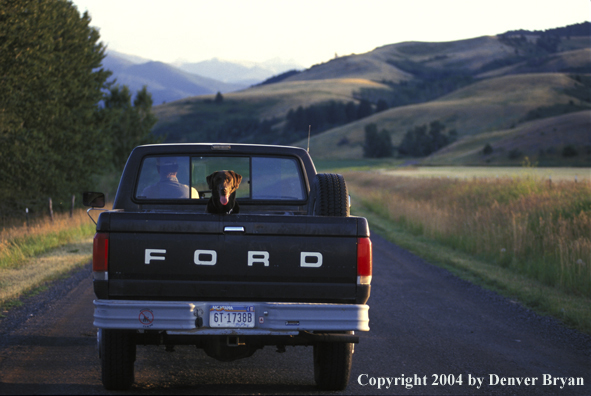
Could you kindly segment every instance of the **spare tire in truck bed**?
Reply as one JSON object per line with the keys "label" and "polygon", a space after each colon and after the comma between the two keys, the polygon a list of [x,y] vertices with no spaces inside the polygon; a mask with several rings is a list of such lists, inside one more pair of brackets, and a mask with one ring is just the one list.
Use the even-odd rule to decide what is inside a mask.
{"label": "spare tire in truck bed", "polygon": [[340,217],[347,217],[350,215],[349,200],[349,196],[345,180],[343,176],[339,174],[323,173],[315,176],[312,182],[308,207],[308,214],[310,215]]}

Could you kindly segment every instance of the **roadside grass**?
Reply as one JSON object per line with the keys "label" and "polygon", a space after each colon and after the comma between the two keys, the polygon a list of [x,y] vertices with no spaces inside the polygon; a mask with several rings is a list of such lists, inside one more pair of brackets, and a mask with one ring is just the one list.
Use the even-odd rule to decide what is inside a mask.
{"label": "roadside grass", "polygon": [[344,172],[354,203],[354,213],[367,217],[373,230],[433,263],[445,267],[465,279],[517,299],[526,306],[543,314],[549,314],[582,331],[591,333],[591,182],[562,182],[553,184],[551,188],[533,178],[490,180],[458,180],[394,177],[374,172]]}
{"label": "roadside grass", "polygon": [[403,225],[416,234],[425,236],[467,253],[484,257],[500,266],[509,268],[551,286],[559,287],[570,293],[591,297],[591,182],[557,182],[548,187],[545,182],[530,178],[519,179],[467,180],[427,179],[386,177],[372,172],[348,173],[345,177],[365,205],[393,221]]}
{"label": "roadside grass", "polygon": [[85,210],[81,209],[74,212],[74,216],[70,219],[69,214],[55,214],[53,223],[49,217],[29,226],[15,227],[4,229],[0,232],[0,314],[14,305],[18,305],[20,297],[36,293],[44,286],[45,282],[57,279],[73,269],[82,266],[90,260],[92,255],[92,237],[95,231],[95,226],[87,216]]}
{"label": "roadside grass", "polygon": [[417,236],[408,231],[405,227],[394,223],[375,212],[362,205],[357,205],[353,211],[354,215],[368,218],[372,231],[421,257],[432,264],[445,268],[460,278],[494,291],[540,314],[552,316],[560,320],[568,326],[591,335],[591,298],[580,296],[574,296],[554,287],[544,285],[523,275],[517,274],[512,270],[498,266],[485,260],[457,250],[438,242],[423,236]]}
{"label": "roadside grass", "polygon": [[26,228],[25,224],[0,230],[0,269],[16,268],[23,264],[26,259],[39,255],[62,245],[74,242],[94,234],[95,226],[88,217],[84,208],[74,211],[73,217],[70,218],[68,213],[55,214],[53,222],[48,218],[44,218]]}
{"label": "roadside grass", "polygon": [[0,315],[12,307],[20,305],[20,297],[34,295],[46,289],[45,283],[60,278],[75,268],[79,268],[88,263],[92,256],[92,237],[87,237],[75,243],[69,243],[24,261],[17,267],[0,269]]}

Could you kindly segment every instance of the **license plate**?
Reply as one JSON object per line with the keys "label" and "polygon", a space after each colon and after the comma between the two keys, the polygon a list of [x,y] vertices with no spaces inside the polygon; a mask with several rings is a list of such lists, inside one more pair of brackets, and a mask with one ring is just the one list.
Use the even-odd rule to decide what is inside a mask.
{"label": "license plate", "polygon": [[209,321],[210,327],[231,328],[251,328],[255,327],[255,313],[254,306],[240,306],[232,305],[234,306],[222,305],[214,305],[210,307],[210,319]]}

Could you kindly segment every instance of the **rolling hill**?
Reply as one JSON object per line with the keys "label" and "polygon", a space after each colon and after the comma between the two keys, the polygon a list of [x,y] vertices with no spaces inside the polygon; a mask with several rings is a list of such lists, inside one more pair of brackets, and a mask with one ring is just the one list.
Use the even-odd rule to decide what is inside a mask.
{"label": "rolling hill", "polygon": [[[416,126],[427,124],[438,119],[449,129],[456,129],[460,137],[477,135],[483,133],[506,129],[519,123],[531,111],[541,107],[550,107],[558,103],[568,103],[575,99],[567,93],[574,82],[568,75],[561,73],[545,73],[539,74],[511,75],[477,82],[438,99],[424,103],[393,108],[352,123],[330,130],[312,138],[310,146],[318,150],[316,157],[342,159],[363,157],[364,131],[366,124],[375,123],[380,130],[385,129],[389,131],[394,145],[398,145],[406,131]],[[294,144],[303,147],[307,142],[301,141]]]}
{"label": "rolling hill", "polygon": [[[567,164],[571,166],[589,166],[589,155],[591,155],[590,132],[591,109],[562,115],[525,122],[513,128],[478,134],[460,140],[442,149],[424,160],[422,164],[431,165],[498,165],[519,164],[525,156],[543,166],[554,166]],[[492,150],[486,155],[483,149],[488,143]],[[571,155],[564,156],[565,150],[570,150]]]}
{"label": "rolling hill", "polygon": [[417,72],[461,70],[463,72],[477,73],[485,64],[510,56],[512,49],[498,40],[498,38],[486,36],[472,39],[443,43],[411,42],[399,43],[380,47],[366,54],[341,57],[322,64],[313,66],[299,75],[290,78],[285,81],[339,78],[362,78],[377,81],[389,81],[396,82],[414,79]]}
{"label": "rolling hill", "polygon": [[[237,92],[225,94],[223,103],[214,104],[213,95],[203,95],[166,104],[153,108],[159,120],[154,129],[154,133],[167,135],[167,141],[227,141],[305,145],[308,130],[287,130],[287,117],[299,109],[319,112],[322,104],[334,102],[359,104],[369,101],[376,112],[379,102],[386,103],[389,108],[364,118],[322,130],[317,123],[312,126],[311,152],[318,158],[359,158],[363,157],[364,129],[368,123],[375,123],[379,130],[387,130],[395,147],[409,129],[438,120],[450,130],[456,130],[458,139],[455,144],[423,160],[427,163],[470,163],[486,161],[495,164],[503,164],[501,153],[544,154],[550,162],[561,160],[559,154],[568,144],[591,148],[591,135],[584,130],[591,131],[591,118],[579,115],[591,108],[591,47],[589,37],[554,37],[541,32],[520,32],[441,43],[407,42],[384,46],[364,54],[341,57],[282,78]],[[466,154],[466,146],[476,151],[487,135],[494,144],[503,136],[530,143],[532,151],[517,142],[511,150],[503,143],[492,157],[486,158]],[[571,136],[549,146],[532,142],[528,129],[551,124],[558,134]],[[580,149],[577,159],[567,159],[571,162],[591,164],[591,155]],[[569,128],[560,128],[560,123],[569,124],[578,113],[579,126],[576,133]]]}
{"label": "rolling hill", "polygon": [[[364,88],[388,90],[387,86],[367,80],[359,79],[339,79],[335,80],[320,80],[288,82],[254,87],[246,90],[225,94],[223,103],[214,103],[214,95],[201,96],[185,99],[155,107],[154,111],[159,120],[154,129],[155,133],[167,136],[166,142],[232,141],[262,143],[284,143],[295,142],[298,138],[284,139],[281,129],[285,115],[290,109],[303,105],[326,102],[331,100],[340,101],[351,100],[351,92]],[[240,123],[248,124],[254,120],[271,120],[276,134],[280,140],[272,139],[263,139],[259,136],[252,136],[247,132],[233,136],[223,133],[227,128],[247,129],[248,125],[241,126]]]}

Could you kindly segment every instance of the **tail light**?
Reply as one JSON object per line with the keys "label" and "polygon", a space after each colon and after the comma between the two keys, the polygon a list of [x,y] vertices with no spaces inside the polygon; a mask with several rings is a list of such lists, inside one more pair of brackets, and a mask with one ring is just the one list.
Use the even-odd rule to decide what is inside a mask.
{"label": "tail light", "polygon": [[358,277],[357,283],[361,285],[367,285],[371,284],[372,274],[372,246],[370,238],[358,238],[357,257],[357,273]]}
{"label": "tail light", "polygon": [[97,232],[95,235],[93,242],[93,265],[94,279],[99,280],[107,280],[108,268],[109,235],[109,233]]}

